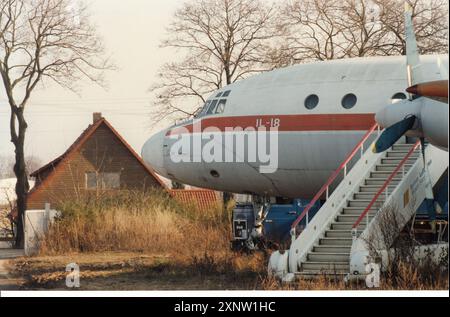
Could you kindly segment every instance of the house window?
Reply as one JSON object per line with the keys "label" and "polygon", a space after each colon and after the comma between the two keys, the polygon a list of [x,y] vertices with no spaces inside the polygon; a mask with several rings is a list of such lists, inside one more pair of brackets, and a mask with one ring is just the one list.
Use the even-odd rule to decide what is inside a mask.
{"label": "house window", "polygon": [[87,172],[86,175],[86,189],[97,189],[97,174],[94,172]]}
{"label": "house window", "polygon": [[86,189],[116,189],[120,188],[120,173],[104,173],[90,172],[86,172]]}
{"label": "house window", "polygon": [[102,189],[116,189],[120,188],[120,173],[100,173],[101,177],[100,177],[102,185]]}

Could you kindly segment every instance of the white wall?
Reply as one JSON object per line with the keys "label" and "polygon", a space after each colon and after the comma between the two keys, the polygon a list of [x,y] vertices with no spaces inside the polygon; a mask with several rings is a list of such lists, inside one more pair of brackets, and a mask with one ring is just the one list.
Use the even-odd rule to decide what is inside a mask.
{"label": "white wall", "polygon": [[50,205],[46,203],[46,209],[42,210],[27,210],[25,214],[25,254],[28,256],[33,255],[37,253],[39,248],[39,241],[43,236],[48,229],[50,224],[55,218],[58,213],[58,211],[50,209]]}

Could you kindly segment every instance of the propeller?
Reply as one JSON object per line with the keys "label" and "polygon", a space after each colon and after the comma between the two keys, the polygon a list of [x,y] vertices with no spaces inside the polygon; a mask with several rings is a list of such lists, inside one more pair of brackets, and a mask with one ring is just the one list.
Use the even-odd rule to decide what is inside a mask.
{"label": "propeller", "polygon": [[416,121],[420,121],[420,109],[418,109],[416,99],[421,96],[432,98],[445,98],[448,93],[447,86],[449,82],[444,80],[425,83],[423,81],[423,77],[417,44],[412,21],[412,7],[407,3],[405,3],[405,26],[406,44],[407,88],[406,90],[409,94],[409,100],[405,100],[401,106],[406,106],[407,109],[403,115],[403,119],[389,126],[383,126],[382,121],[389,121],[381,114],[388,108],[392,109],[395,105],[388,106],[381,110],[376,116],[377,120],[385,129],[376,142],[372,145],[372,152],[377,153],[385,151],[398,141],[401,137],[414,127]]}
{"label": "propeller", "polygon": [[[385,151],[394,145],[401,137],[414,128],[416,121],[420,121],[420,112],[415,109],[417,97],[425,97],[444,101],[448,100],[448,81],[444,81],[424,82],[416,39],[412,22],[412,8],[407,2],[405,5],[405,22],[406,44],[407,66],[407,88],[406,90],[409,94],[409,100],[405,100],[405,104],[410,108],[409,114],[401,120],[387,127],[372,146],[372,152],[377,153]],[[434,200],[430,176],[427,167],[425,156],[425,139],[422,135],[420,138],[424,169],[429,185],[426,190],[425,203],[429,210],[434,210]],[[379,112],[379,118],[384,117]]]}
{"label": "propeller", "polygon": [[389,127],[385,129],[376,142],[372,146],[372,151],[375,153],[380,153],[385,151],[398,141],[407,131],[412,129],[416,120],[416,116],[411,115]]}

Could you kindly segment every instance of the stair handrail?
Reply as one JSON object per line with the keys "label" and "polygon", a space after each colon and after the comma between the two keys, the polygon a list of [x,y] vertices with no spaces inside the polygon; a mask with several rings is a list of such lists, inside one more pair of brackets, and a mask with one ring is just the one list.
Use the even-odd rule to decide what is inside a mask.
{"label": "stair handrail", "polygon": [[[407,161],[410,157],[416,150],[421,144],[420,140],[418,140],[390,175],[383,185],[372,199],[368,205],[363,212],[352,226],[352,235],[355,239],[357,235],[357,227],[361,222],[368,214],[370,209],[378,199],[380,195],[384,192],[386,193],[386,201],[388,196],[388,186],[396,175],[402,168],[403,178],[405,175],[405,171],[404,166]],[[367,220],[368,222],[368,217]]]}
{"label": "stair handrail", "polygon": [[329,197],[329,188],[330,186],[338,176],[343,169],[344,171],[344,177],[347,176],[347,164],[352,160],[356,153],[360,152],[362,157],[364,153],[364,145],[367,140],[372,134],[376,130],[379,137],[380,131],[380,127],[376,122],[365,134],[362,138],[349,154],[348,154],[346,158],[340,165],[331,175],[327,181],[317,193],[296,220],[292,223],[291,228],[291,236],[294,240],[296,237],[296,228],[299,223],[306,217],[306,225],[309,221],[309,211],[316,203],[325,192],[327,200]]}

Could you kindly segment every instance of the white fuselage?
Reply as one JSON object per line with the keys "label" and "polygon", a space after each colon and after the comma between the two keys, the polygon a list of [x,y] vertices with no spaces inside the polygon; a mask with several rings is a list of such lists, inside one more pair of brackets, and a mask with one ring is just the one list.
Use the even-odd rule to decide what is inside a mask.
{"label": "white fuselage", "polygon": [[[375,123],[374,116],[377,111],[394,102],[393,96],[399,93],[406,97],[407,78],[405,57],[386,57],[360,58],[312,63],[294,66],[261,74],[235,83],[215,92],[207,101],[226,99],[226,104],[221,113],[209,114],[203,113],[197,118],[169,128],[158,133],[147,141],[142,150],[143,159],[163,176],[187,184],[224,191],[275,196],[311,198],[344,159],[370,127]],[[174,145],[183,135],[192,138],[208,128],[215,128],[214,133],[221,135],[238,135],[246,132],[231,132],[226,128],[276,128],[277,137],[277,169],[272,173],[262,173],[260,167],[265,165],[258,160],[254,162],[246,157],[236,158],[237,149],[224,143],[220,144],[223,157],[230,153],[235,159],[231,162],[217,161],[207,162],[201,159],[191,159],[200,153],[185,153],[177,147],[178,154],[192,158],[183,162],[174,162],[171,153],[174,149]],[[426,81],[441,79],[448,75],[439,73],[444,63],[448,69],[448,56],[421,56]],[[229,90],[229,96],[214,98],[218,94]],[[304,105],[307,99],[308,106],[318,104],[310,110]],[[307,98],[314,94],[318,98]],[[202,125],[200,131],[195,127]],[[202,144],[209,143],[206,138]],[[343,97],[352,93],[354,96]]]}

